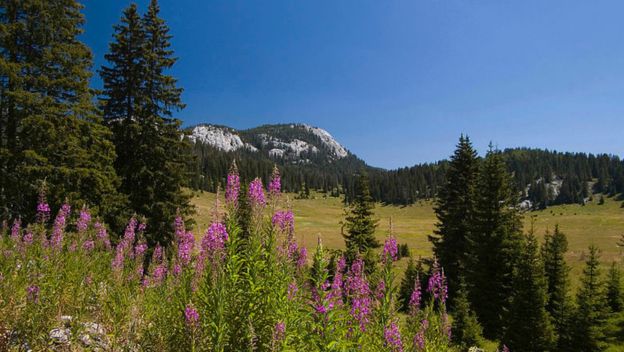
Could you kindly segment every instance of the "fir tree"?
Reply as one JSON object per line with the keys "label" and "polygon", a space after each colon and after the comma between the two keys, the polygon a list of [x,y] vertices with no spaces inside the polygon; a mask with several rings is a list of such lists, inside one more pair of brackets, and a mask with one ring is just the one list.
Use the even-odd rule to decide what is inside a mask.
{"label": "fir tree", "polygon": [[[375,232],[378,224],[378,220],[374,219],[374,209],[375,205],[370,193],[368,176],[363,172],[359,175],[355,193],[355,197],[351,203],[345,211],[345,218],[343,225],[347,232],[343,234],[347,251],[347,257],[351,260],[358,256],[368,257],[371,249],[380,248],[380,244],[375,237]],[[371,268],[371,265],[366,266]]]}
{"label": "fir tree", "polygon": [[547,284],[543,264],[539,257],[537,240],[531,231],[526,237],[522,252],[514,278],[512,302],[507,317],[505,332],[503,340],[511,350],[524,351],[553,351],[556,345],[556,338],[549,314],[546,309],[547,299]]}
{"label": "fir tree", "polygon": [[568,294],[568,278],[569,268],[565,260],[565,256],[568,246],[566,235],[560,231],[559,226],[556,225],[553,233],[547,232],[544,238],[544,242],[542,246],[541,252],[547,284],[548,300],[546,306],[547,311],[551,314],[557,333],[561,336],[566,335],[566,324],[569,319],[571,309]]}
{"label": "fir tree", "polygon": [[450,297],[453,297],[462,273],[466,265],[466,256],[468,252],[467,238],[472,228],[472,219],[474,211],[474,189],[477,172],[478,163],[476,151],[472,147],[469,138],[462,135],[460,139],[454,154],[451,158],[446,174],[446,184],[439,190],[435,212],[438,220],[437,229],[434,235],[429,237],[434,247],[434,252],[445,272],[448,278]]}
{"label": "fir tree", "polygon": [[181,89],[176,87],[176,80],[165,73],[176,61],[172,54],[167,26],[159,16],[159,9],[156,1],[151,1],[147,13],[141,18],[134,3],[125,10],[120,25],[115,26],[114,40],[106,57],[110,65],[100,71],[104,85],[103,107],[106,122],[113,132],[113,139],[119,155],[115,167],[122,178],[121,191],[128,195],[132,209],[148,219],[148,240],[154,245],[157,241],[164,245],[170,241],[172,232],[171,226],[177,210],[185,217],[192,212],[189,195],[182,190],[190,178],[191,163],[189,142],[181,139],[180,120],[171,118],[173,110],[181,110],[184,106],[180,100]]}
{"label": "fir tree", "polygon": [[484,329],[484,335],[489,338],[499,337],[505,325],[503,318],[504,313],[509,307],[509,299],[512,295],[513,274],[520,252],[522,241],[522,227],[516,206],[517,202],[512,186],[511,177],[499,152],[491,148],[481,165],[477,182],[473,227],[469,233],[469,257],[470,261],[467,267],[467,281],[469,285],[469,297],[472,305]]}
{"label": "fir tree", "polygon": [[59,207],[66,197],[73,203],[90,204],[92,212],[100,214],[113,225],[123,210],[123,199],[116,190],[119,181],[112,164],[115,157],[114,147],[108,140],[108,131],[100,125],[89,84],[91,73],[92,57],[88,47],[79,40],[84,22],[81,3],[71,0],[35,0],[31,1],[0,1],[0,26],[0,105],[0,219],[16,215],[33,219],[38,189],[42,182],[46,181],[48,201],[53,208]]}
{"label": "fir tree", "polygon": [[603,328],[605,323],[607,304],[605,292],[600,276],[599,250],[593,245],[589,247],[589,255],[586,261],[576,299],[577,303],[577,307],[573,322],[574,331],[572,336],[571,351],[595,351],[602,350],[604,335]]}
{"label": "fir tree", "polygon": [[608,273],[607,290],[607,301],[610,308],[612,312],[621,312],[623,308],[623,304],[621,292],[621,276],[620,271],[616,262],[613,262],[610,268]]}
{"label": "fir tree", "polygon": [[468,350],[469,347],[478,346],[482,343],[482,328],[477,319],[475,312],[471,309],[467,294],[467,289],[465,283],[460,283],[459,288],[456,294],[452,328],[452,341],[463,350]]}
{"label": "fir tree", "polygon": [[410,298],[414,289],[415,280],[424,278],[423,272],[422,263],[419,259],[417,263],[410,257],[399,288],[398,295],[399,307],[400,311],[405,312],[409,312],[409,306]]}

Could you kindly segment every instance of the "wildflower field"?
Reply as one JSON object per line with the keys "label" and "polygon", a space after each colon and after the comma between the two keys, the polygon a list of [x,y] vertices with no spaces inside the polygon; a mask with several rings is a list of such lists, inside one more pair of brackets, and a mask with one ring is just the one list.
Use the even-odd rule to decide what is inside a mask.
{"label": "wildflower field", "polygon": [[443,270],[433,263],[428,281],[415,280],[407,315],[397,312],[397,284],[393,267],[398,257],[396,237],[389,235],[376,261],[376,270],[367,267],[362,257],[350,260],[324,248],[320,240],[312,254],[296,241],[293,212],[282,201],[279,174],[274,175],[266,193],[261,180],[255,179],[242,194],[238,175],[232,172],[228,177],[224,206],[216,205],[211,220],[200,235],[187,230],[181,216],[175,220],[175,245],[149,247],[144,236],[147,227],[139,217],[131,217],[122,236],[112,236],[105,225],[91,216],[88,208],[66,204],[60,209],[50,209],[43,196],[39,201],[36,223],[24,224],[18,220],[3,229],[0,247],[0,350],[82,350],[227,351],[240,350],[279,351],[352,350],[375,351],[450,351],[451,324],[445,308],[447,293]]}

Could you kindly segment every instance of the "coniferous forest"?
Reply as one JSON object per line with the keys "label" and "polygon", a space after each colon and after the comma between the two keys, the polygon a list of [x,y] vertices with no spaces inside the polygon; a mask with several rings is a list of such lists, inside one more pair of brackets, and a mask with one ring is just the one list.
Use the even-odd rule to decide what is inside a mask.
{"label": "coniferous forest", "polygon": [[[601,262],[601,249],[593,244],[583,250],[580,275],[573,276],[565,224],[555,224],[543,235],[522,221],[534,211],[557,205],[619,200],[624,190],[624,161],[615,155],[558,152],[531,148],[489,149],[481,156],[468,136],[462,134],[450,159],[391,170],[371,167],[349,151],[339,158],[329,148],[302,152],[304,163],[276,155],[264,139],[255,141],[259,147],[227,151],[191,139],[181,119],[183,88],[171,71],[178,62],[171,33],[157,0],[151,0],[145,8],[132,3],[118,16],[102,67],[94,67],[91,49],[81,41],[85,20],[82,3],[76,0],[0,0],[0,297],[0,351],[437,351],[614,351],[624,346],[624,305],[619,262]],[[323,235],[340,237],[344,247],[328,248],[319,235],[316,247],[305,248],[295,230],[301,226],[289,200],[293,197],[310,202],[319,196],[343,198],[344,216],[335,220],[343,232]],[[432,203],[436,226],[420,256],[398,240],[392,221],[386,231],[376,215],[377,206],[409,206],[424,200]],[[244,132],[249,140],[270,134],[321,141],[323,136],[309,137],[295,127],[268,125]],[[210,214],[197,212],[192,199],[203,192],[218,193]],[[102,90],[90,85],[94,74],[102,80]],[[205,229],[197,226],[199,216],[209,220]],[[624,246],[614,238],[612,246]]]}

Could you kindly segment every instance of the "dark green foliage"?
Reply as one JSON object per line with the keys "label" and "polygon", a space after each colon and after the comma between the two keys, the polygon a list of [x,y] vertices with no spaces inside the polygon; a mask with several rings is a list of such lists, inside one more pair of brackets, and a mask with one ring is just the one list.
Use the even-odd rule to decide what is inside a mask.
{"label": "dark green foliage", "polygon": [[602,350],[604,336],[603,329],[606,319],[607,302],[604,287],[600,277],[599,250],[593,245],[589,247],[589,253],[581,279],[581,283],[576,297],[577,307],[573,320],[573,331],[572,336],[571,351],[597,351]]}
{"label": "dark green foliage", "polygon": [[410,256],[410,252],[409,247],[407,243],[403,243],[398,245],[398,255],[399,259]]}
{"label": "dark green foliage", "polygon": [[6,219],[18,214],[30,221],[34,217],[38,187],[46,180],[48,201],[55,211],[67,196],[73,204],[87,203],[96,214],[103,216],[110,224],[115,224],[124,208],[124,199],[116,191],[119,180],[112,165],[115,155],[113,146],[108,140],[108,131],[100,125],[89,86],[91,75],[92,56],[88,48],[79,39],[84,21],[79,2],[71,0],[4,1],[0,2],[0,85],[0,218]]}
{"label": "dark green foliage", "polygon": [[554,326],[560,338],[565,339],[568,333],[567,324],[570,318],[571,310],[568,294],[568,279],[569,267],[565,260],[565,256],[568,246],[566,235],[560,231],[559,227],[557,224],[553,233],[547,232],[544,238],[544,242],[541,249],[541,253],[547,284],[547,292],[548,300],[546,306],[547,311],[552,315]]}
{"label": "dark green foliage", "polygon": [[191,150],[187,141],[180,139],[180,120],[171,118],[172,110],[181,110],[184,106],[180,100],[181,89],[176,87],[176,80],[165,73],[176,61],[170,48],[168,29],[160,16],[157,1],[151,1],[147,13],[141,18],[134,3],[125,10],[120,24],[115,27],[114,41],[110,45],[110,52],[105,56],[110,65],[102,68],[100,72],[104,85],[104,94],[101,100],[106,124],[113,132],[113,139],[118,155],[115,165],[118,173],[122,178],[121,191],[129,196],[132,210],[148,218],[148,240],[153,244],[157,242],[164,244],[170,241],[172,232],[171,224],[178,210],[184,217],[193,212],[189,202],[190,197],[182,189],[190,180]]}
{"label": "dark green foliage", "polygon": [[375,237],[375,232],[378,224],[378,220],[374,218],[374,209],[375,205],[369,190],[369,181],[366,173],[361,173],[358,178],[358,185],[356,195],[352,202],[345,210],[345,219],[343,223],[344,230],[347,231],[343,235],[345,239],[347,258],[352,261],[356,256],[361,256],[368,257],[368,253],[372,249],[380,247],[380,244]]}
{"label": "dark green foliage", "polygon": [[469,233],[469,264],[466,269],[469,288],[469,298],[476,313],[484,329],[484,335],[489,338],[498,338],[506,324],[503,319],[504,313],[509,307],[509,301],[513,291],[513,275],[520,252],[522,243],[522,226],[516,206],[517,202],[512,186],[511,177],[507,171],[500,152],[490,149],[480,167],[476,190],[474,218],[472,227]]}
{"label": "dark green foliage", "polygon": [[546,183],[541,180],[539,181],[533,181],[530,185],[528,192],[528,199],[532,202],[535,209],[545,209],[549,204],[551,202],[550,195],[546,186]]}
{"label": "dark green foliage", "polygon": [[423,263],[419,260],[416,262],[410,257],[402,280],[398,292],[399,310],[403,312],[409,312],[409,303],[411,295],[413,291],[416,280],[424,278],[422,264]]}
{"label": "dark green foliage", "polygon": [[608,272],[607,291],[607,301],[610,308],[612,312],[621,312],[623,308],[623,305],[621,289],[621,275],[620,271],[616,262],[613,262]]}
{"label": "dark green foliage", "polygon": [[466,267],[468,248],[467,238],[472,230],[475,198],[475,185],[478,168],[477,152],[472,148],[469,138],[462,135],[455,151],[449,163],[446,175],[446,184],[439,190],[435,212],[438,220],[436,233],[429,237],[434,247],[434,252],[444,270],[448,279],[449,289],[449,296],[453,299],[460,276]]}
{"label": "dark green foliage", "polygon": [[603,205],[605,204],[605,200],[604,195],[601,195],[599,199],[598,205],[599,203],[599,205]]}
{"label": "dark green foliage", "polygon": [[473,346],[479,346],[482,342],[482,328],[478,321],[475,313],[471,308],[468,300],[466,284],[461,283],[458,287],[455,300],[454,307],[452,329],[452,341],[462,349],[460,350],[466,350]]}
{"label": "dark green foliage", "polygon": [[512,302],[508,313],[503,341],[513,351],[525,351],[530,352],[553,351],[556,345],[556,338],[549,314],[546,309],[547,299],[547,283],[544,271],[544,266],[538,254],[538,243],[533,233],[529,233],[526,238],[514,278]]}

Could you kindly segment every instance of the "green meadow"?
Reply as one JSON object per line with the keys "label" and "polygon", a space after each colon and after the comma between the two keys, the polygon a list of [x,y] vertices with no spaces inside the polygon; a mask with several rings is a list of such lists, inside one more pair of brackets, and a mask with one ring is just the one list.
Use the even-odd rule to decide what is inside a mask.
{"label": "green meadow", "polygon": [[[616,244],[624,233],[624,210],[621,206],[622,202],[614,198],[605,198],[605,204],[598,205],[599,195],[586,205],[569,205],[553,206],[541,211],[524,212],[524,230],[529,231],[532,222],[536,234],[541,238],[547,230],[552,230],[557,224],[567,236],[569,244],[568,261],[572,268],[571,276],[573,283],[581,272],[588,246],[594,244],[601,249],[601,260],[605,265],[615,261],[620,262],[623,252]],[[313,195],[313,199],[297,199],[291,194],[285,195],[295,214],[297,240],[310,248],[315,248],[319,236],[327,248],[341,249],[345,247],[341,232],[341,222],[344,212],[342,199],[329,197],[317,193]],[[417,257],[431,255],[431,245],[426,236],[434,232],[436,220],[432,201],[421,201],[413,205],[403,207],[378,205],[375,210],[379,224],[376,236],[382,241],[388,234],[392,225],[392,230],[399,242],[408,244],[411,254]],[[197,223],[198,236],[206,229],[215,213],[215,193],[196,193],[193,200],[197,213],[195,219]]]}

